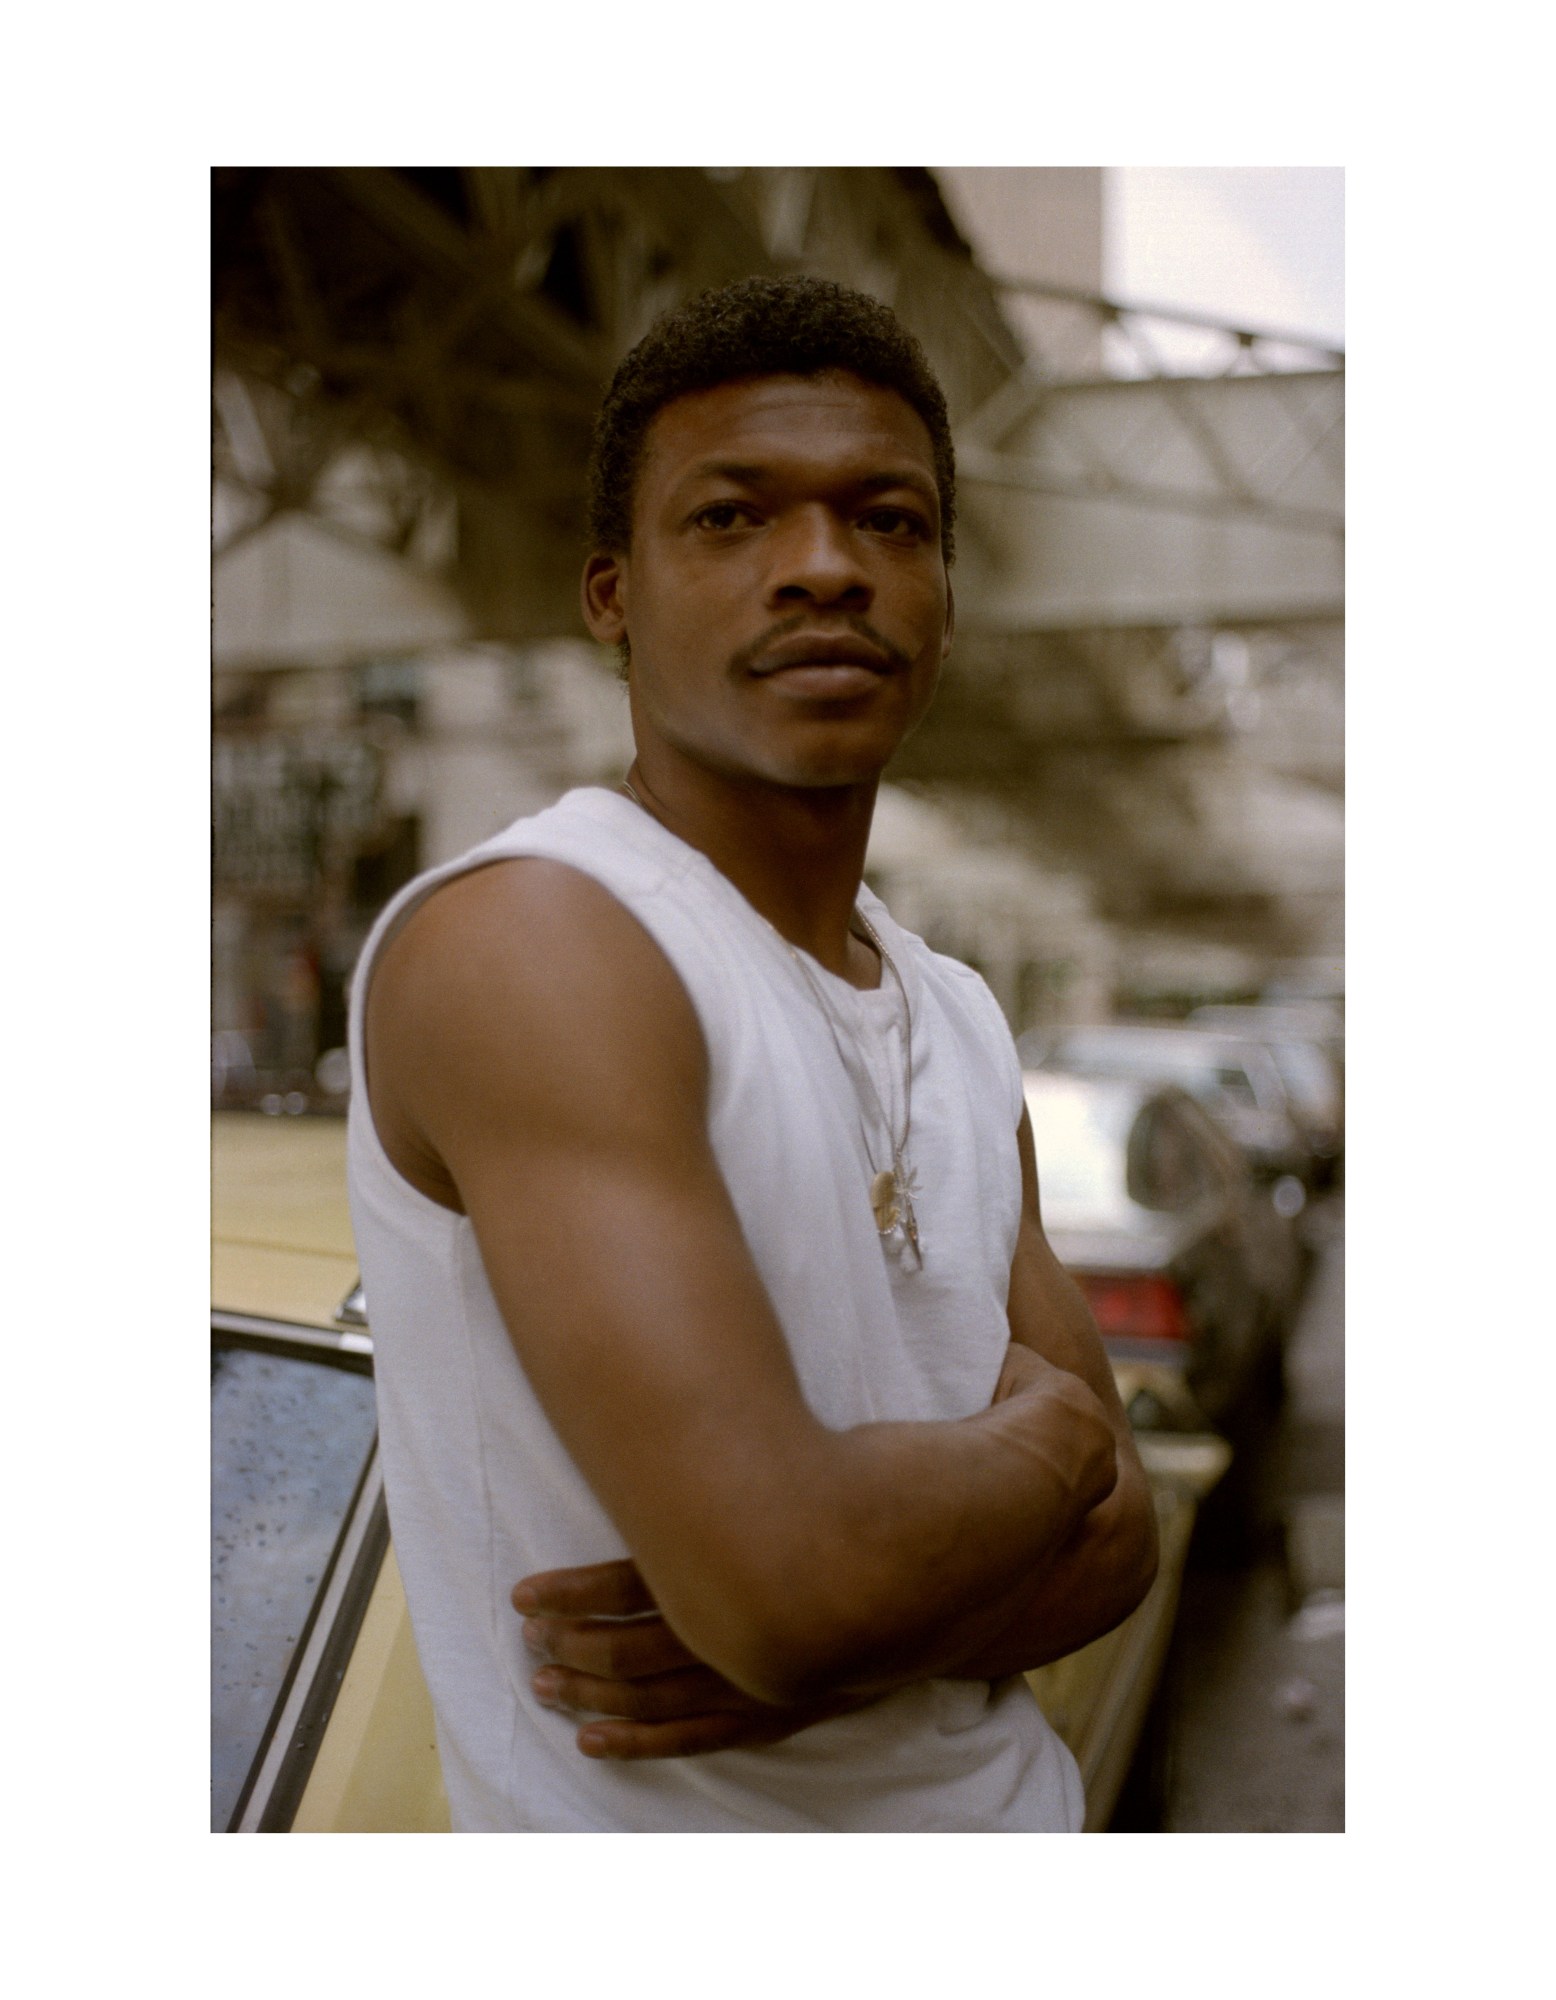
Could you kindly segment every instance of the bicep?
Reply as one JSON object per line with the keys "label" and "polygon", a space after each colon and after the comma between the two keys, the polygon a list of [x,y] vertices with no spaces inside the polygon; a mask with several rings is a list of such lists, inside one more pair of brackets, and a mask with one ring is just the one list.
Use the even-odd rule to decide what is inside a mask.
{"label": "bicep", "polygon": [[546,1415],[669,1613],[733,1589],[813,1430],[780,1327],[747,1247],[706,1133],[706,1056],[692,1004],[657,946],[605,889],[559,864],[517,863],[483,871],[438,893],[385,955],[370,1002],[383,1010],[380,1063],[456,1187],[514,1347]]}

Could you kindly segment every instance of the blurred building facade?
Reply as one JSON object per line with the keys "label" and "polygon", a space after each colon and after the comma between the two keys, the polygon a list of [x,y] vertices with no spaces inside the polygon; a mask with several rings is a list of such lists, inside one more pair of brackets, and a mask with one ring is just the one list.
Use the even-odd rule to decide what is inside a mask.
{"label": "blurred building facade", "polygon": [[576,607],[588,423],[613,366],[659,310],[700,288],[755,271],[809,269],[887,298],[924,343],[947,389],[962,469],[957,651],[935,712],[906,747],[883,799],[868,868],[902,920],[986,972],[1015,1027],[1249,992],[1293,960],[1338,965],[1341,845],[1340,365],[1337,355],[1280,356],[1247,329],[1209,330],[1229,355],[1218,377],[1153,374],[1130,314],[1101,296],[1102,169],[232,169],[215,178],[215,892],[212,1020],[232,1064],[296,1082],[343,1037],[344,981],[368,922],[402,880],[581,782],[615,782],[631,757],[624,698],[610,661],[584,639]]}

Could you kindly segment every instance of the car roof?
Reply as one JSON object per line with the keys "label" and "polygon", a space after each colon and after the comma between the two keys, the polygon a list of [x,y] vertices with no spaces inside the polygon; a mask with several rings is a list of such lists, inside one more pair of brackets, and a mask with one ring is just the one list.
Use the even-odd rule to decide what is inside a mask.
{"label": "car roof", "polygon": [[1213,1058],[1218,1055],[1243,1058],[1251,1054],[1256,1062],[1268,1058],[1264,1045],[1257,1037],[1178,1022],[1112,1022],[1077,1026],[1060,1030],[1049,1043],[1047,1053],[1050,1058],[1069,1050],[1120,1048],[1159,1049],[1165,1052],[1187,1051]]}
{"label": "car roof", "polygon": [[355,1282],[358,1270],[346,1192],[344,1119],[329,1117],[269,1117],[257,1112],[229,1111],[212,1114],[212,1306],[327,1329],[334,1325],[336,1310]]}
{"label": "car roof", "polygon": [[1336,1014],[1295,1004],[1273,1003],[1263,1004],[1205,1006],[1192,1011],[1185,1025],[1196,1030],[1238,1034],[1264,1040],[1276,1039],[1334,1043],[1343,1040],[1344,1023]]}

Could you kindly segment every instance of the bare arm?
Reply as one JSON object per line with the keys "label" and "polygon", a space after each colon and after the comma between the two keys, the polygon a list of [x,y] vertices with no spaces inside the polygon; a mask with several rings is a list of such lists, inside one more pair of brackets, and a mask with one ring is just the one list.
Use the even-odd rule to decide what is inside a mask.
{"label": "bare arm", "polygon": [[[1004,1398],[1045,1361],[1077,1374],[1094,1389],[1114,1431],[1118,1481],[1049,1558],[992,1604],[980,1608],[974,1640],[965,1624],[943,1636],[956,1657],[944,1670],[950,1677],[996,1679],[1042,1665],[1084,1645],[1119,1623],[1144,1596],[1156,1569],[1156,1527],[1150,1491],[1089,1310],[1074,1283],[1056,1262],[1041,1230],[1036,1164],[1026,1117],[1019,1134],[1023,1173],[1023,1220],[1012,1274],[1010,1310],[1013,1343],[996,1395]],[[578,1735],[587,1754],[627,1758],[678,1756],[779,1740],[858,1702],[843,1697],[779,1709],[751,1702],[690,1652],[659,1619],[641,1616],[624,1625],[622,1615],[652,1613],[653,1601],[630,1562],[531,1577],[514,1592],[543,1700],[593,1716]],[[920,1677],[903,1672],[893,1684]]]}
{"label": "bare arm", "polygon": [[1068,1539],[1006,1599],[1007,1621],[994,1639],[971,1650],[953,1671],[961,1675],[992,1678],[1037,1667],[1072,1651],[1116,1626],[1145,1597],[1158,1565],[1155,1511],[1147,1479],[1093,1319],[1078,1287],[1058,1263],[1042,1231],[1036,1162],[1029,1117],[1024,1111],[1019,1132],[1023,1179],[1023,1215],[1012,1272],[1009,1309],[1016,1367],[1027,1350],[1086,1382],[1103,1406],[1114,1437],[1118,1478],[1110,1494],[1087,1513]]}
{"label": "bare arm", "polygon": [[1061,1548],[1115,1482],[1116,1432],[1092,1387],[1035,1355],[1028,1377],[1003,1402],[962,1422],[875,1424],[833,1433],[810,1412],[706,1138],[706,1051],[686,993],[638,923],[597,884],[560,864],[525,860],[489,866],[436,892],[384,951],[368,1002],[368,1056],[374,1115],[393,1159],[430,1194],[468,1212],[515,1348],[547,1416],[622,1536],[669,1627],[695,1656],[744,1692],[774,1703],[814,1700],[939,1671],[997,1635],[1008,1594]]}
{"label": "bare arm", "polygon": [[[513,1592],[540,1700],[589,1718],[578,1734],[578,1747],[591,1756],[632,1759],[677,1757],[775,1742],[923,1676],[917,1670],[877,1677],[870,1689],[777,1706],[753,1700],[695,1656],[666,1625],[632,1561],[542,1573],[525,1579]],[[952,1678],[999,1679],[1075,1650],[1118,1623],[1144,1594],[1155,1568],[1155,1533],[1149,1493],[1143,1490],[1138,1510],[1102,1501],[1040,1570],[979,1614],[977,1630],[987,1637],[973,1653],[959,1652],[967,1631],[946,1635],[947,1648],[959,1654],[943,1671]],[[1027,1372],[1027,1349],[1014,1346],[999,1389],[1006,1395]]]}

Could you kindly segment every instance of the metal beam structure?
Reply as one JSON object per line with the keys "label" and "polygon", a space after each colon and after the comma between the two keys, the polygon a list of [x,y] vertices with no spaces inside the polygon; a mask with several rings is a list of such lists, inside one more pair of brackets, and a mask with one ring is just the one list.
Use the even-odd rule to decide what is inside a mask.
{"label": "metal beam structure", "polygon": [[[304,514],[415,559],[426,512],[452,493],[460,518],[456,544],[441,566],[479,636],[522,640],[576,629],[576,574],[582,550],[583,475],[592,416],[613,367],[661,310],[700,289],[754,273],[801,269],[849,281],[889,299],[930,351],[956,417],[984,403],[1021,362],[1022,351],[924,169],[481,168],[218,169],[214,190],[216,461],[228,548],[286,514]],[[347,455],[357,471],[349,490],[330,474]]]}
{"label": "metal beam structure", "polygon": [[1146,380],[1044,387],[995,448],[983,442],[976,427],[959,442],[959,468],[967,486],[966,507],[990,553],[987,579],[974,611],[979,623],[1004,631],[1340,617],[1343,610],[1343,375],[1320,373]]}
{"label": "metal beam structure", "polygon": [[[1343,353],[1331,344],[1157,305],[1128,303],[1036,281],[995,279],[1006,294],[1041,297],[1076,321],[1054,325],[1048,349],[1033,352],[958,429],[959,467],[992,558],[987,587],[972,610],[979,622],[1001,632],[1339,617],[1343,609]],[[1077,350],[1099,354],[1102,371],[1080,379],[1064,372],[1064,357]],[[1164,334],[1196,339],[1191,361],[1168,357]]]}
{"label": "metal beam structure", "polygon": [[1110,351],[1109,374],[1160,374],[1168,371],[1151,329],[1186,329],[1206,338],[1212,353],[1220,352],[1205,372],[1224,374],[1281,372],[1294,368],[1343,368],[1344,348],[1326,340],[1160,303],[1120,300],[1054,282],[990,273],[990,281],[1000,293],[1038,298],[1063,307],[1104,336],[1104,346]]}
{"label": "metal beam structure", "polygon": [[[575,629],[574,576],[582,533],[582,473],[591,416],[610,370],[658,311],[694,290],[749,272],[802,268],[846,278],[888,296],[925,343],[948,388],[967,499],[961,584],[963,618],[995,632],[1338,616],[1342,578],[1342,363],[1337,349],[1259,328],[980,273],[923,170],[851,169],[226,169],[215,177],[216,434],[221,556],[290,513],[429,569],[461,595],[473,633],[518,639]],[[1081,381],[1056,370],[1076,343],[1029,355],[1001,318],[1000,295],[1036,295],[1078,319],[1109,375]],[[1205,339],[1204,375],[1174,374],[1159,350],[1162,328]]]}
{"label": "metal beam structure", "polygon": [[[1343,598],[1343,354],[1326,342],[982,271],[924,168],[221,168],[213,178],[217,660],[233,667],[335,663],[458,639],[518,645],[574,632],[591,418],[614,365],[661,311],[700,289],[752,273],[808,270],[888,299],[923,343],[946,389],[961,465],[957,658],[940,702],[904,752],[897,775],[943,783],[1027,822],[1035,850],[1092,873],[1114,913],[1131,882],[1165,908],[1180,855],[1220,853],[1223,903],[1246,933],[1260,921],[1239,841],[1209,834],[1202,806],[1216,758],[1236,768],[1256,695],[1236,662],[1304,661],[1329,740]],[[1043,340],[1018,339],[1003,303],[1020,296],[1045,301]],[[1320,742],[1305,775],[1335,793]],[[1147,825],[1178,828],[1152,848]]]}

